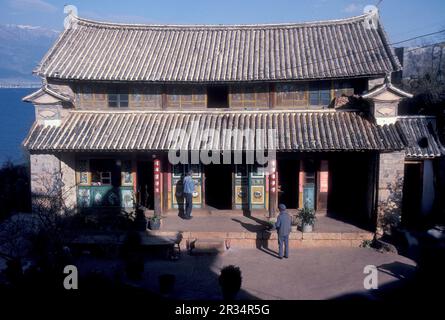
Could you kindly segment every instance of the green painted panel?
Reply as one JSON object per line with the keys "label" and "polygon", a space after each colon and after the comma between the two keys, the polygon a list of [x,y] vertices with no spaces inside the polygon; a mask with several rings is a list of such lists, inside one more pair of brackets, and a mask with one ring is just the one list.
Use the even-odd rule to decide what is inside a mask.
{"label": "green painted panel", "polygon": [[79,207],[122,207],[129,208],[133,207],[134,199],[133,187],[94,186],[78,186],[77,200]]}

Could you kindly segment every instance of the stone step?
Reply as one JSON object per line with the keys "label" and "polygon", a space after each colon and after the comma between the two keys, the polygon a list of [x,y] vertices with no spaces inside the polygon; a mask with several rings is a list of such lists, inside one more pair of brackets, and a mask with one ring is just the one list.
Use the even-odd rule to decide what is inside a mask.
{"label": "stone step", "polygon": [[191,254],[204,254],[202,253],[209,254],[216,254],[224,252],[226,249],[226,243],[225,239],[206,239],[198,238],[200,239],[189,240],[189,244],[188,246]]}
{"label": "stone step", "polygon": [[[262,218],[268,218],[268,210],[252,210],[248,212],[241,210],[220,210],[209,208],[203,208],[201,209],[193,209],[192,216],[197,217],[206,217],[210,216],[223,217],[238,216],[242,216],[249,215]],[[163,215],[165,217],[174,216],[178,216],[178,209],[171,209],[164,212]]]}

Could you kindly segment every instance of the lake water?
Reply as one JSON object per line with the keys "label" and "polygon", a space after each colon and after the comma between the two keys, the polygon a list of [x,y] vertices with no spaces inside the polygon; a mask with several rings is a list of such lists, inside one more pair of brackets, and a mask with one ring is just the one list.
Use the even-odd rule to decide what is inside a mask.
{"label": "lake water", "polygon": [[4,163],[8,159],[16,163],[20,163],[25,162],[28,156],[26,152],[21,145],[29,130],[30,129],[35,118],[34,107],[31,103],[22,102],[21,98],[38,89],[0,89],[0,164]]}

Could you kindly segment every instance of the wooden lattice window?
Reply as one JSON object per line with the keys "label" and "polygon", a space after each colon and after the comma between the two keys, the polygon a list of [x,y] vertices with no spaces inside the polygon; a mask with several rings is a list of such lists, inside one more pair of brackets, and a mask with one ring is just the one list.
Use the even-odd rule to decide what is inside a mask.
{"label": "wooden lattice window", "polygon": [[83,160],[77,160],[76,165],[77,163],[77,171],[76,169],[77,175],[77,184],[82,185],[89,185],[91,181],[90,180],[89,165],[89,161],[85,159],[81,159]]}
{"label": "wooden lattice window", "polygon": [[124,185],[131,185],[133,184],[132,165],[131,160],[123,160],[121,166],[121,184]]}
{"label": "wooden lattice window", "polygon": [[282,83],[275,86],[276,104],[277,107],[308,107],[308,83]]}
{"label": "wooden lattice window", "polygon": [[230,90],[230,107],[235,108],[267,108],[269,96],[268,95],[268,85],[253,85],[251,86],[232,86]]}
{"label": "wooden lattice window", "polygon": [[352,84],[350,82],[346,81],[343,81],[339,82],[335,82],[334,87],[334,93],[335,97],[348,96],[352,96],[354,93],[354,88]]}
{"label": "wooden lattice window", "polygon": [[206,92],[204,87],[193,87],[178,86],[167,88],[167,106],[173,108],[184,108],[205,107],[207,104],[206,96]]}
{"label": "wooden lattice window", "polygon": [[94,105],[98,102],[100,104],[105,102],[106,98],[106,87],[102,85],[92,84],[81,84],[83,85],[78,85],[76,91],[76,100],[83,104],[89,104]]}
{"label": "wooden lattice window", "polygon": [[309,105],[312,106],[328,106],[331,102],[332,98],[331,91],[331,82],[329,81],[324,81],[322,82],[314,82],[309,85]]}
{"label": "wooden lattice window", "polygon": [[108,106],[112,108],[125,108],[129,106],[129,92],[128,88],[124,87],[116,86],[115,87],[111,87],[109,88],[108,97]]}
{"label": "wooden lattice window", "polygon": [[112,159],[91,159],[90,161],[91,181],[91,185],[101,186],[102,185],[112,185],[116,187],[121,185],[121,180],[120,161]]}
{"label": "wooden lattice window", "polygon": [[156,108],[161,106],[162,100],[162,91],[160,86],[136,86],[131,89],[130,100],[131,106],[140,107]]}

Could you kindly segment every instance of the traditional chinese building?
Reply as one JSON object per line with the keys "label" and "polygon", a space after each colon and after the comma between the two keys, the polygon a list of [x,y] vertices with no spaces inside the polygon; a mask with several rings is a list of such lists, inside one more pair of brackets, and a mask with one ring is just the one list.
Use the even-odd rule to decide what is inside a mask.
{"label": "traditional chinese building", "polygon": [[[182,206],[181,177],[191,167],[198,184],[193,205],[198,209],[260,211],[274,213],[279,201],[289,208],[312,207],[320,215],[333,215],[375,223],[387,208],[395,192],[402,194],[405,166],[414,160],[425,168],[423,175],[432,175],[432,161],[444,153],[430,124],[435,119],[398,117],[398,102],[412,96],[393,86],[388,79],[392,72],[400,70],[400,64],[376,15],[370,14],[347,19],[306,23],[251,25],[138,25],[98,22],[71,16],[70,23],[34,71],[43,79],[43,88],[23,99],[35,104],[36,120],[24,142],[31,156],[32,192],[36,197],[58,176],[63,182],[61,190],[67,205],[79,208],[133,207],[138,203],[150,208],[158,215]],[[248,162],[247,157],[260,149],[268,156],[266,163]],[[211,164],[201,158],[191,164],[190,158],[202,153],[214,160]],[[401,199],[396,199],[394,208],[399,208]],[[172,158],[181,159],[181,163],[173,163]],[[224,164],[224,155],[232,160]]]}

